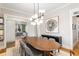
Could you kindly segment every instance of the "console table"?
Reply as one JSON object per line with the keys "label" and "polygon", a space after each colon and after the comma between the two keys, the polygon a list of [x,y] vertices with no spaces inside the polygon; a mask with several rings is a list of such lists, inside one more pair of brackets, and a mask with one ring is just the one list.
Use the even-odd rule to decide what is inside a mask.
{"label": "console table", "polygon": [[61,36],[57,36],[47,35],[42,35],[40,36],[45,37],[49,39],[51,38],[56,39],[54,40],[62,45],[62,37]]}

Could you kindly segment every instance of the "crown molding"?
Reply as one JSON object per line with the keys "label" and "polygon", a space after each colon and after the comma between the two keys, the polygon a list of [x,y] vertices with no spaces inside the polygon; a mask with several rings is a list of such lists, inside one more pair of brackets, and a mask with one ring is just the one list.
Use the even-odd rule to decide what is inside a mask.
{"label": "crown molding", "polygon": [[72,4],[70,3],[68,3],[60,7],[53,10],[49,10],[51,11],[47,14],[50,14],[51,12],[55,12],[59,10],[60,9],[62,9]]}
{"label": "crown molding", "polygon": [[18,10],[5,7],[1,6],[0,8],[3,9],[1,11],[5,13],[5,10],[12,11],[17,13],[21,13],[23,15],[28,16],[29,13],[25,14],[27,13],[19,10]]}

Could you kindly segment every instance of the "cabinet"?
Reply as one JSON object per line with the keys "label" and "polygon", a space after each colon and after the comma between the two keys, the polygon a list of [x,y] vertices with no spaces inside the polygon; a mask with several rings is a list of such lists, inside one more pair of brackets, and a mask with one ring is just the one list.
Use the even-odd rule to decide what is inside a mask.
{"label": "cabinet", "polygon": [[0,17],[0,41],[3,41],[4,39],[4,21],[3,17]]}
{"label": "cabinet", "polygon": [[61,36],[57,36],[47,35],[42,35],[40,36],[45,37],[49,39],[51,38],[56,39],[54,40],[62,45],[62,37]]}

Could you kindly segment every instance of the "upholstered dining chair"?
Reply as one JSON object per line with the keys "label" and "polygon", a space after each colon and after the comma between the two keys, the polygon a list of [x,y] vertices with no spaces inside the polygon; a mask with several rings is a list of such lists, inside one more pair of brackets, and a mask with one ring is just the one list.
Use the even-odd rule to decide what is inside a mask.
{"label": "upholstered dining chair", "polygon": [[[54,55],[59,52],[59,49],[53,49],[50,53],[50,54],[53,53],[53,55]],[[50,38],[48,39],[56,43],[56,44],[60,44],[54,40],[56,39]]]}
{"label": "upholstered dining chair", "polygon": [[20,52],[21,56],[42,56],[42,53],[36,49],[31,46],[31,45],[27,43],[27,44],[21,40],[20,41]]}
{"label": "upholstered dining chair", "polygon": [[30,51],[30,47],[29,49],[26,44],[21,40],[20,41],[20,52],[21,56],[33,56],[33,54],[31,50]]}
{"label": "upholstered dining chair", "polygon": [[48,40],[48,38],[44,37],[41,39]]}
{"label": "upholstered dining chair", "polygon": [[55,39],[51,38],[48,39],[56,42]]}
{"label": "upholstered dining chair", "polygon": [[31,49],[31,50],[34,56],[42,56],[43,55],[42,52],[36,49],[29,44],[26,45]]}

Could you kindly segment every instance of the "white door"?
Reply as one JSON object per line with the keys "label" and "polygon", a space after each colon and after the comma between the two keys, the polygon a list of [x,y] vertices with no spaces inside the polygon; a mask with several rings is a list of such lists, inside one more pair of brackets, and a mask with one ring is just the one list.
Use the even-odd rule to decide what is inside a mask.
{"label": "white door", "polygon": [[79,41],[79,16],[77,19],[77,41]]}
{"label": "white door", "polygon": [[11,42],[15,41],[15,21],[13,20],[6,20],[6,42]]}

